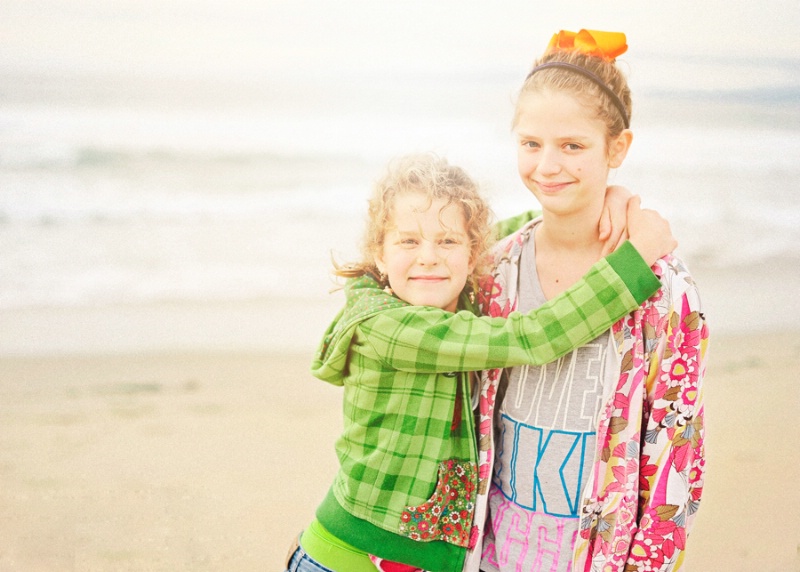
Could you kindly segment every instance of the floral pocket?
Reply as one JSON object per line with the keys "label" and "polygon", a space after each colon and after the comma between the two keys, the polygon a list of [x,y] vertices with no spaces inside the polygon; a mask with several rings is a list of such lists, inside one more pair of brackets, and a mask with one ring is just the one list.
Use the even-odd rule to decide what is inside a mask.
{"label": "floral pocket", "polygon": [[408,506],[401,516],[400,534],[417,541],[429,541],[440,540],[466,548],[469,544],[475,505],[475,496],[478,472],[476,464],[468,461],[460,461],[450,459],[439,464],[437,485],[433,494],[426,503],[416,507]]}

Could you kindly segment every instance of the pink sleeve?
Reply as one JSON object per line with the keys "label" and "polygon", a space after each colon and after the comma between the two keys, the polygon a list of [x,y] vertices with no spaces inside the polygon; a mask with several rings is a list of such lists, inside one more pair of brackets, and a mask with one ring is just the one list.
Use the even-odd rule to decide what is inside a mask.
{"label": "pink sleeve", "polygon": [[677,569],[683,560],[688,534],[698,508],[702,492],[705,465],[704,444],[704,407],[702,385],[705,372],[705,358],[708,339],[708,329],[700,307],[697,290],[692,286],[675,304],[671,312],[656,324],[650,324],[653,344],[646,384],[647,397],[642,427],[644,435],[639,472],[639,496],[640,506],[637,531],[632,540],[627,565],[633,570],[649,570],[665,572]]}

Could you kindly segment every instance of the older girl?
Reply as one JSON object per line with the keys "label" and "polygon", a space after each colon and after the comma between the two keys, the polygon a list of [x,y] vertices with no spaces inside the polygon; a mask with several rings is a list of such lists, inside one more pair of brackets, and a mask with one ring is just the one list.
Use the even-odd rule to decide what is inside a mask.
{"label": "older girl", "polygon": [[[703,485],[704,408],[702,387],[708,332],[696,285],[682,260],[670,255],[659,259],[653,268],[662,285],[656,294],[597,337],[550,364],[512,366],[503,377],[498,369],[485,373],[481,399],[482,429],[494,417],[496,445],[485,435],[481,468],[492,475],[485,526],[481,526],[486,503],[479,499],[478,522],[484,534],[481,555],[474,551],[471,568],[488,572],[528,570],[657,571],[677,570],[683,561],[687,535],[698,508]],[[534,310],[563,293],[600,259],[602,245],[596,235],[610,169],[621,166],[632,143],[630,90],[614,61],[627,48],[624,34],[581,30],[578,34],[560,31],[527,77],[519,96],[513,125],[517,141],[519,175],[542,206],[542,216],[498,244],[496,270],[482,284],[482,306],[490,316],[504,316]]]}

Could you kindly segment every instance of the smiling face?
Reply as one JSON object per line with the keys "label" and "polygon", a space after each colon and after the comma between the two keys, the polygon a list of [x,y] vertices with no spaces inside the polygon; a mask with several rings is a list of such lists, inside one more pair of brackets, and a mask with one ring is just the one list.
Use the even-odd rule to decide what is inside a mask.
{"label": "smiling face", "polygon": [[599,217],[603,204],[609,169],[621,165],[630,143],[630,132],[626,131],[608,143],[606,126],[591,109],[572,94],[546,89],[525,94],[519,102],[517,120],[514,129],[518,146],[518,169],[523,182],[536,197],[546,212],[565,215],[585,213]]}
{"label": "smiling face", "polygon": [[396,198],[389,228],[386,233],[382,249],[376,259],[378,269],[388,276],[389,285],[399,298],[413,305],[437,307],[451,312],[455,311],[459,295],[474,267],[471,252],[464,213],[457,205],[448,203],[443,199],[435,199],[429,203],[429,199],[420,193],[405,193]]}

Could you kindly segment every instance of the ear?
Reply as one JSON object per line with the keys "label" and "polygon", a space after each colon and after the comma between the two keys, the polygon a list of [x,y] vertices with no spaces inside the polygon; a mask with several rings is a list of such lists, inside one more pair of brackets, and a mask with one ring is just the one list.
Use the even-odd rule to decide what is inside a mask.
{"label": "ear", "polygon": [[609,148],[609,168],[617,168],[621,166],[632,143],[633,135],[631,129],[624,129],[617,138],[611,141]]}

